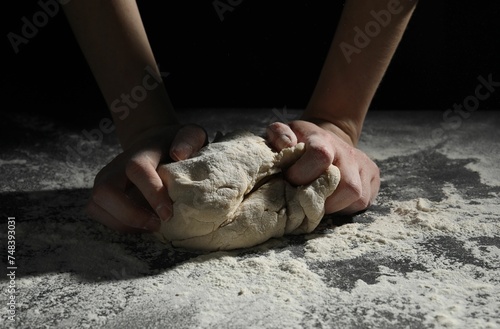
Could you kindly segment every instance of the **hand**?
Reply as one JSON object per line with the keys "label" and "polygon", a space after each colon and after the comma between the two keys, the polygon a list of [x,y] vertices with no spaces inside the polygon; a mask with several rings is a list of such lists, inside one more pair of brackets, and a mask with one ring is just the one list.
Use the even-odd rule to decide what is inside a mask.
{"label": "hand", "polygon": [[317,124],[306,121],[299,120],[291,122],[287,125],[277,122],[267,127],[267,137],[269,144],[278,151],[284,148],[292,146],[300,142],[304,142],[306,151],[295,163],[286,170],[285,177],[289,182],[295,185],[302,185],[310,183],[318,177],[332,164],[339,168],[341,175],[340,183],[335,191],[325,202],[325,214],[334,213],[353,214],[363,210],[371,205],[379,191],[380,183],[379,170],[377,166],[365,153],[354,147],[349,137],[338,127],[329,122],[323,121]]}
{"label": "hand", "polygon": [[[164,221],[169,219],[172,214],[172,202],[167,191],[156,171],[159,163],[173,160],[177,161],[189,158],[203,147],[207,140],[206,132],[200,127],[196,125],[186,125],[179,128],[179,126],[153,128],[142,134],[130,147],[115,158],[98,173],[95,179],[91,197],[85,209],[90,217],[115,230],[125,232],[138,232],[157,231],[160,226],[160,219]],[[140,198],[148,202],[140,202]]]}

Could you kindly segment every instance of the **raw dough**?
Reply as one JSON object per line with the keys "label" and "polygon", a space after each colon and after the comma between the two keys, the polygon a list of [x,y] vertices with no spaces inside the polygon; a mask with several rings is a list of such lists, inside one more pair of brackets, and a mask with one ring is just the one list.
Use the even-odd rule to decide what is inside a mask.
{"label": "raw dough", "polygon": [[337,167],[331,165],[326,172],[309,185],[294,187],[284,180],[281,171],[300,157],[304,150],[304,144],[300,143],[279,153],[273,151],[263,138],[246,131],[238,131],[227,134],[205,147],[194,157],[186,160],[162,165],[157,170],[167,188],[173,203],[173,217],[168,221],[163,223],[157,236],[165,242],[171,242],[174,246],[202,250],[226,250],[254,246],[274,237],[280,237],[286,234],[301,234],[310,232],[316,228],[323,216],[325,199],[333,193],[340,179],[340,173]]}

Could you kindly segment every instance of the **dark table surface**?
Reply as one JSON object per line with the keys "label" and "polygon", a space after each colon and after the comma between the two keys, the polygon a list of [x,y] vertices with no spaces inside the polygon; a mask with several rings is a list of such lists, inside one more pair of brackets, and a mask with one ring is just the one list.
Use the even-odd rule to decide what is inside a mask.
{"label": "dark table surface", "polygon": [[[440,112],[373,112],[368,115],[359,147],[372,157],[381,169],[382,181],[378,201],[364,213],[351,217],[327,216],[313,234],[273,239],[255,248],[207,254],[175,249],[146,235],[125,235],[114,232],[88,219],[83,210],[96,172],[119,152],[118,144],[104,117],[69,125],[50,117],[5,111],[1,116],[1,205],[4,218],[1,231],[3,270],[15,276],[0,276],[1,327],[18,328],[136,328],[264,328],[338,328],[500,328],[500,200],[500,115],[496,112],[476,112],[452,126]],[[230,110],[194,109],[180,112],[184,120],[204,125],[212,138],[216,131],[226,132],[241,128],[262,134],[267,123],[296,119],[300,111],[283,109]],[[10,253],[7,241],[8,231],[15,231],[15,252]],[[8,301],[15,295],[15,322],[10,321]],[[7,217],[16,217],[14,226],[8,227]]]}

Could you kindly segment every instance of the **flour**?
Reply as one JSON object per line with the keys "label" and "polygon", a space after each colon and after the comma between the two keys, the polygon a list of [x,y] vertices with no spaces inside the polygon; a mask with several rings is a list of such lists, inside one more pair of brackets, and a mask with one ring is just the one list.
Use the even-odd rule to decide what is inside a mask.
{"label": "flour", "polygon": [[[105,275],[108,279],[87,281],[68,273],[49,273],[17,278],[19,319],[30,323],[31,327],[51,326],[93,328],[168,327],[175,323],[177,328],[205,328],[220,327],[243,328],[294,328],[313,327],[317,324],[326,327],[361,328],[422,325],[446,328],[500,328],[500,282],[498,275],[500,260],[500,246],[494,242],[500,233],[500,205],[496,197],[466,200],[452,184],[443,186],[444,198],[440,201],[417,198],[403,201],[391,200],[384,203],[388,211],[370,219],[370,210],[356,222],[313,232],[305,236],[305,240],[297,251],[287,238],[274,239],[248,250],[201,254],[167,270],[159,270],[148,276],[143,275],[151,272],[146,262],[129,254],[122,244],[109,244],[107,240],[118,242],[109,232],[102,228],[102,237],[88,242],[85,249],[79,248],[80,240],[71,238],[77,232],[92,237],[92,227],[79,222],[65,223],[34,221],[27,226],[20,223],[17,234],[21,237],[29,232],[53,232],[50,234],[32,235],[30,243],[35,250],[43,250],[43,246],[58,246],[59,253],[49,258],[33,258],[29,265],[35,268],[57,268],[56,262],[65,260],[73,270]],[[151,237],[137,240],[136,250],[147,248],[158,250],[158,257],[169,259],[176,254]],[[9,323],[2,317],[0,325],[8,327]]]}
{"label": "flour", "polygon": [[[304,236],[274,239],[249,249],[199,254],[169,248],[150,236],[131,237],[112,232],[82,216],[82,195],[63,192],[56,199],[51,192],[41,205],[36,199],[22,200],[36,205],[19,210],[16,234],[20,275],[16,277],[17,319],[14,324],[6,320],[6,293],[0,294],[1,328],[302,328],[500,328],[500,243],[500,205],[498,189],[487,189],[498,184],[498,155],[489,157],[487,149],[464,143],[453,149],[444,144],[436,151],[456,159],[472,159],[467,168],[476,170],[484,186],[438,183],[439,199],[419,195],[406,198],[387,197],[363,214],[357,215],[351,223],[336,227],[325,222],[316,230]],[[368,126],[365,142],[378,160],[419,152],[431,143],[420,139],[428,133],[416,124],[394,129],[403,137],[397,139],[389,132],[375,132],[397,126],[398,121],[386,116]],[[100,168],[69,171],[78,177],[77,182],[66,181],[68,176],[55,176],[60,169],[57,160],[48,159],[43,153],[37,157],[13,156],[5,159],[22,159],[16,165],[22,168],[32,165],[41,166],[34,172],[47,171],[46,184],[29,187],[34,191],[74,186],[89,186],[90,179]],[[428,179],[423,172],[394,171],[394,179],[382,173],[385,182],[403,181],[396,175],[416,175],[423,180]],[[6,280],[0,282],[0,290],[6,292]],[[449,137],[465,142],[459,135]]]}
{"label": "flour", "polygon": [[[421,324],[446,328],[499,328],[500,290],[498,275],[500,252],[499,246],[484,244],[481,239],[497,236],[500,231],[500,223],[474,214],[499,213],[496,199],[485,199],[466,204],[451,186],[446,191],[447,199],[436,203],[422,198],[399,202],[391,202],[389,213],[366,224],[352,223],[328,230],[325,234],[317,233],[308,235],[301,255],[296,255],[285,239],[275,239],[244,252],[232,251],[202,254],[175,267],[148,277],[125,276],[130,272],[115,270],[112,275],[122,276],[120,280],[69,285],[65,283],[74,280],[69,273],[19,278],[20,300],[31,303],[25,314],[38,323],[45,323],[43,308],[52,305],[51,313],[60,313],[61,320],[57,322],[58,326],[75,326],[75,320],[82,327],[168,327],[174,322],[178,328],[205,328],[220,327],[243,328],[293,328],[312,327],[315,323],[346,328],[391,326],[396,323],[405,323],[409,326]],[[343,276],[342,268],[351,264],[359,267],[359,261],[369,264],[364,271]],[[110,250],[99,257],[102,263],[95,266],[113,267],[112,263],[105,266],[121,250]],[[470,263],[453,262],[453,251],[471,253]],[[123,258],[138,270],[145,266],[138,260]],[[77,304],[79,309],[68,319],[67,308]],[[445,248],[448,243],[459,243],[449,250]],[[100,249],[99,245],[88,245],[91,250]],[[44,293],[45,287],[50,287],[50,293]],[[422,248],[432,240],[431,247]]]}
{"label": "flour", "polygon": [[[459,214],[458,210],[449,209],[447,201],[434,204],[427,200],[418,199],[394,204],[392,213],[368,225],[350,224],[336,228],[333,233],[322,235],[310,235],[305,247],[306,252],[302,260],[291,259],[290,251],[269,251],[264,254],[239,259],[230,254],[211,255],[200,257],[197,262],[189,262],[177,268],[177,273],[197,273],[199,280],[189,280],[178,282],[185,290],[200,284],[210,292],[202,298],[209,298],[197,307],[200,323],[207,327],[231,315],[234,309],[245,309],[247,319],[265,319],[265,326],[298,328],[301,321],[311,324],[325,316],[338,325],[348,325],[353,313],[363,317],[363,321],[368,327],[383,323],[379,315],[389,311],[396,320],[413,314],[415,322],[458,328],[463,327],[484,327],[497,328],[499,324],[486,321],[500,306],[498,285],[483,283],[477,280],[477,271],[493,280],[497,273],[493,271],[484,271],[469,264],[449,264],[432,254],[425,254],[416,250],[415,245],[429,238],[451,233],[459,239],[487,236],[500,231],[499,223],[479,223],[450,216],[449,211]],[[403,274],[382,265],[373,269],[379,273],[375,284],[368,284],[359,279],[351,291],[344,291],[328,286],[321,277],[322,273],[314,270],[314,264],[319,261],[330,262],[356,258],[367,254],[381,254],[391,257],[402,255],[425,266],[426,270],[415,270]],[[489,258],[477,252],[480,244],[465,246],[478,256],[490,264],[498,264],[499,251],[497,247],[490,246]],[[471,301],[486,293],[488,305],[471,305]],[[448,198],[457,198],[450,189]],[[478,205],[472,205],[468,211],[473,212]],[[318,312],[322,309],[329,309],[332,313]],[[218,305],[207,309],[202,305]],[[303,306],[314,305],[312,310]],[[485,202],[481,207],[490,207]],[[225,306],[219,307],[222,299]],[[457,301],[450,305],[449,300]],[[302,317],[308,313],[307,320]]]}
{"label": "flour", "polygon": [[[445,147],[442,152],[446,153],[449,158],[454,159],[471,159],[471,154],[474,154],[471,162],[465,167],[477,173],[480,175],[481,183],[491,186],[500,186],[500,168],[498,165],[498,159],[494,156],[492,156],[492,152],[500,153],[500,148],[493,150],[484,145],[479,144],[472,147],[463,141],[459,141],[465,146],[458,148]],[[496,139],[500,138],[500,136]]]}
{"label": "flour", "polygon": [[[253,323],[255,327],[277,328],[281,327],[298,328],[320,322],[333,323],[340,327],[348,327],[352,319],[359,319],[368,327],[376,327],[385,323],[380,315],[390,313],[395,321],[399,319],[452,328],[472,327],[477,328],[498,328],[499,324],[486,321],[500,308],[499,286],[478,281],[477,271],[491,279],[498,274],[494,271],[482,271],[477,267],[461,264],[449,264],[431,254],[419,253],[414,246],[426,238],[452,232],[461,238],[487,235],[499,231],[498,225],[490,223],[476,226],[472,223],[461,222],[454,225],[451,221],[443,222],[446,212],[442,207],[444,203],[434,204],[431,211],[417,209],[424,200],[413,200],[395,205],[394,212],[368,225],[349,224],[335,229],[333,233],[322,235],[310,235],[305,247],[306,251],[303,259],[294,259],[290,251],[285,248],[241,257],[229,252],[204,255],[183,264],[163,276],[171,278],[172,285],[158,287],[161,292],[153,303],[173,303],[181,307],[189,307],[193,312],[193,321],[201,328],[208,328],[224,322],[233,327],[247,327],[248,323]],[[357,280],[351,291],[344,291],[328,285],[322,277],[329,275],[315,269],[313,265],[320,261],[335,262],[374,253],[392,257],[402,255],[425,266],[426,270],[415,270],[403,274],[383,265],[373,269],[377,274],[376,282],[368,284],[361,279]],[[151,303],[141,298],[128,308],[142,307]],[[487,305],[471,303],[486,294]],[[245,317],[235,317],[234,310],[244,310]],[[498,257],[498,248],[492,247],[496,254],[488,262],[494,265],[493,258]],[[468,245],[471,250],[477,249],[480,245]],[[425,226],[421,222],[418,218],[426,219]],[[159,282],[156,277],[149,282]],[[422,227],[429,228],[420,233]]]}

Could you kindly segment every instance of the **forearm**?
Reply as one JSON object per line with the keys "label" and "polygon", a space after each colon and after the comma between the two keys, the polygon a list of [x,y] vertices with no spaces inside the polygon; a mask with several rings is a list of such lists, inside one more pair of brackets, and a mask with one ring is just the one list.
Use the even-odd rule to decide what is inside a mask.
{"label": "forearm", "polygon": [[[405,0],[347,0],[336,32],[316,86],[302,118],[313,121],[325,121],[331,123],[342,130],[344,139],[349,138],[352,145],[356,145],[360,135],[365,117],[371,102],[376,91],[399,43],[415,7],[417,1]],[[375,16],[382,11],[387,14],[378,21]],[[367,36],[360,40],[360,30]],[[368,33],[364,32],[368,24]]]}
{"label": "forearm", "polygon": [[178,123],[172,106],[161,79],[161,75],[145,32],[135,0],[111,0],[107,1],[89,0],[73,0],[64,6],[65,13],[107,104],[115,123],[119,140],[123,147],[127,148],[141,132],[156,126]]}

